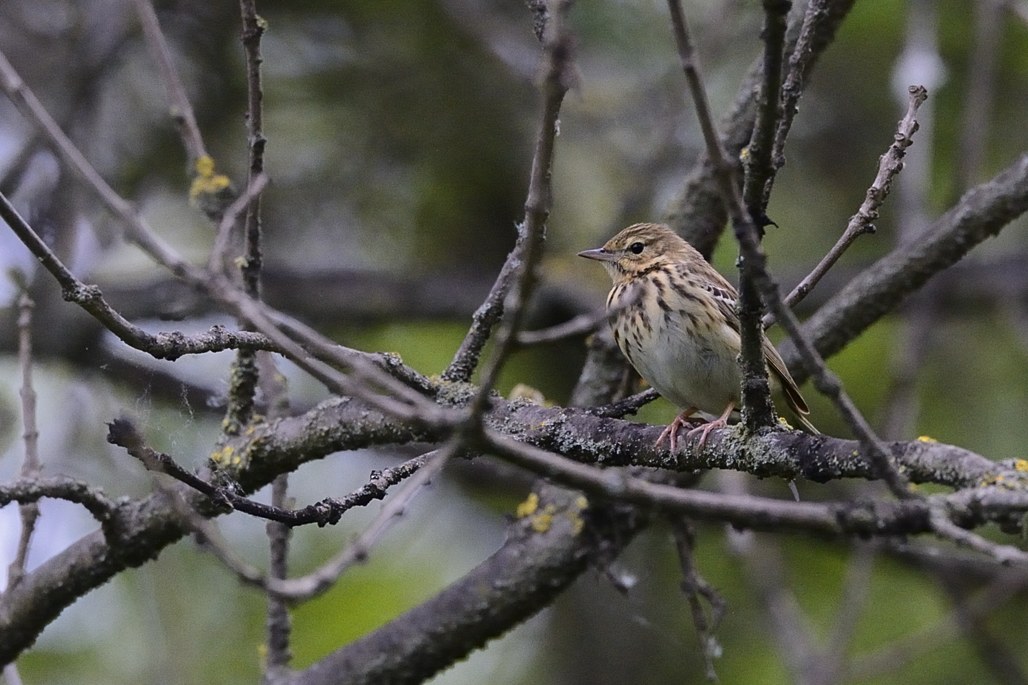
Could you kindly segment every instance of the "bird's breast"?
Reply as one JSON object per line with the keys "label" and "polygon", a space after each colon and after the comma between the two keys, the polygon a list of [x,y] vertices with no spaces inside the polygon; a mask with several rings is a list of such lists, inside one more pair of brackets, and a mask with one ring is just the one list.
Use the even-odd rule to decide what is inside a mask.
{"label": "bird's breast", "polygon": [[678,297],[666,284],[651,280],[647,282],[629,282],[617,285],[609,292],[608,301],[613,335],[618,346],[641,376],[665,398],[680,407],[695,407],[705,412],[719,414],[739,393],[740,378],[736,358],[739,343],[732,344],[732,336],[738,337],[730,328],[702,307],[702,302]]}

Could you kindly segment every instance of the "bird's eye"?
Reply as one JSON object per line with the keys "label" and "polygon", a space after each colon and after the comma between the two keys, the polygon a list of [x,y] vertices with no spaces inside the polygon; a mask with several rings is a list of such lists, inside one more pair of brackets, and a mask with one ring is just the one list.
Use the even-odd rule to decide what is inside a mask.
{"label": "bird's eye", "polygon": [[641,242],[635,242],[630,245],[629,249],[632,253],[637,255],[641,253],[644,248],[644,244]]}

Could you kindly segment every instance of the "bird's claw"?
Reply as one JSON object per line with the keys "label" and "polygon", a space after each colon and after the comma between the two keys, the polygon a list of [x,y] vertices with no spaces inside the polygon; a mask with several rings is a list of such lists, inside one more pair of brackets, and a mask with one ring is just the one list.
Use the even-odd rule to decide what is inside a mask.
{"label": "bird's claw", "polygon": [[716,428],[722,428],[727,425],[727,421],[723,418],[719,418],[692,429],[686,435],[686,439],[691,438],[695,433],[700,433],[700,437],[696,447],[702,448],[706,442],[710,432]]}
{"label": "bird's claw", "polygon": [[[677,435],[679,430],[688,423],[687,418],[696,410],[688,410],[678,415],[671,423],[667,425],[658,438],[655,445],[659,447],[665,440],[668,440],[670,452],[674,454],[677,450]],[[692,434],[692,430],[687,434]]]}

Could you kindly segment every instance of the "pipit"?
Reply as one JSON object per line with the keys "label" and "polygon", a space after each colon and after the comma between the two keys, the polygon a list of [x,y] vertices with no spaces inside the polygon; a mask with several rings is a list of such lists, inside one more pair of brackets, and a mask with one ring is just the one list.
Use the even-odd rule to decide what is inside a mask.
{"label": "pipit", "polygon": [[[741,370],[737,359],[741,348],[736,289],[702,257],[696,249],[666,226],[640,222],[624,229],[599,248],[583,251],[578,255],[601,262],[614,282],[606,301],[611,328],[617,345],[643,379],[682,411],[662,433],[656,444],[669,440],[671,451],[677,450],[677,432],[697,410],[718,417],[689,430],[685,437],[700,433],[699,446],[703,447],[711,430],[724,426],[740,402]],[[819,433],[805,417],[810,411],[777,350],[765,335],[762,344],[773,393],[781,393],[798,422],[811,433]]]}

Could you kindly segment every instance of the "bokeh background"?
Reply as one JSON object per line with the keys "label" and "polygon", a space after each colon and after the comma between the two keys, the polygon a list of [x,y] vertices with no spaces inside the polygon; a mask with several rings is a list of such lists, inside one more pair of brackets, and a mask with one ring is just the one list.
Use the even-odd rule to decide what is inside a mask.
{"label": "bokeh background", "polygon": [[[268,187],[263,199],[267,298],[348,346],[394,352],[426,374],[443,370],[514,240],[524,201],[538,105],[539,50],[524,3],[494,0],[375,0],[288,2],[260,1],[269,29],[263,41]],[[803,98],[768,213],[777,224],[764,240],[772,270],[786,288],[797,282],[832,244],[862,200],[904,108],[906,85],[921,82],[931,93],[905,171],[872,236],[862,237],[799,311],[803,318],[873,259],[916,237],[970,186],[984,181],[1028,148],[1028,2],[880,1],[856,4]],[[563,105],[543,285],[530,324],[542,328],[600,306],[609,283],[600,269],[573,256],[631,222],[662,218],[703,146],[673,48],[665,3],[656,0],[579,2],[572,13],[579,81]],[[816,645],[827,645],[842,615],[853,622],[852,683],[1004,683],[959,630],[951,586],[920,566],[916,557],[801,536],[738,536],[713,525],[698,529],[698,568],[727,600],[718,673],[725,683],[787,683],[799,680],[765,612],[775,597],[788,600]],[[860,406],[888,438],[910,439],[924,434],[999,459],[1025,456],[1028,435],[1028,253],[1023,219],[977,249],[952,273],[939,277],[905,309],[886,318],[830,361]],[[231,354],[158,363],[124,349],[61,296],[5,229],[0,232],[0,477],[17,474],[22,453],[13,302],[23,281],[36,301],[36,376],[44,469],[101,483],[110,494],[141,495],[154,487],[137,463],[104,442],[105,422],[125,412],[138,418],[151,442],[188,464],[200,465],[216,443]],[[178,250],[203,261],[212,242],[212,226],[188,201],[187,159],[168,114],[164,90],[130,1],[5,0],[0,7],[0,49],[103,175]],[[249,683],[258,678],[264,603],[211,557],[186,540],[142,568],[127,572],[71,607],[18,663],[26,683]],[[700,681],[703,668],[668,531],[656,525],[608,569],[631,589],[620,593],[603,572],[589,573],[550,608],[432,681],[436,683],[655,683]],[[501,464],[452,464],[369,556],[332,591],[295,611],[295,664],[301,667],[432,595],[492,552],[531,480]],[[122,312],[156,330],[205,328],[222,318],[121,240],[118,224],[41,143],[29,122],[0,97],[0,187],[84,280],[96,282]],[[246,170],[245,86],[237,4],[179,0],[156,5],[217,169],[243,184]],[[726,110],[760,48],[760,2],[723,0],[685,2],[715,112]],[[333,455],[294,474],[290,489],[300,503],[345,493],[363,484],[369,472],[413,455],[400,449]],[[585,352],[582,338],[518,352],[500,388],[526,383],[557,404],[566,401]],[[293,570],[302,574],[335,553],[374,516],[377,504],[328,529],[296,531]],[[34,566],[94,527],[88,516],[73,506],[47,501],[29,562]],[[262,523],[237,514],[218,520],[229,540],[254,564],[266,558]],[[1002,596],[987,621],[995,635],[1018,635],[1027,610],[1023,583]],[[0,580],[13,555],[19,529],[16,508],[0,509]],[[293,409],[309,407],[326,395],[287,366]],[[799,484],[804,498],[851,496],[864,484]],[[847,434],[826,403],[814,397],[813,417],[824,432]],[[726,237],[714,255],[715,264],[734,280],[735,246]],[[661,400],[643,410],[642,420],[667,422],[674,410]],[[784,483],[748,484],[748,488],[788,497]]]}

